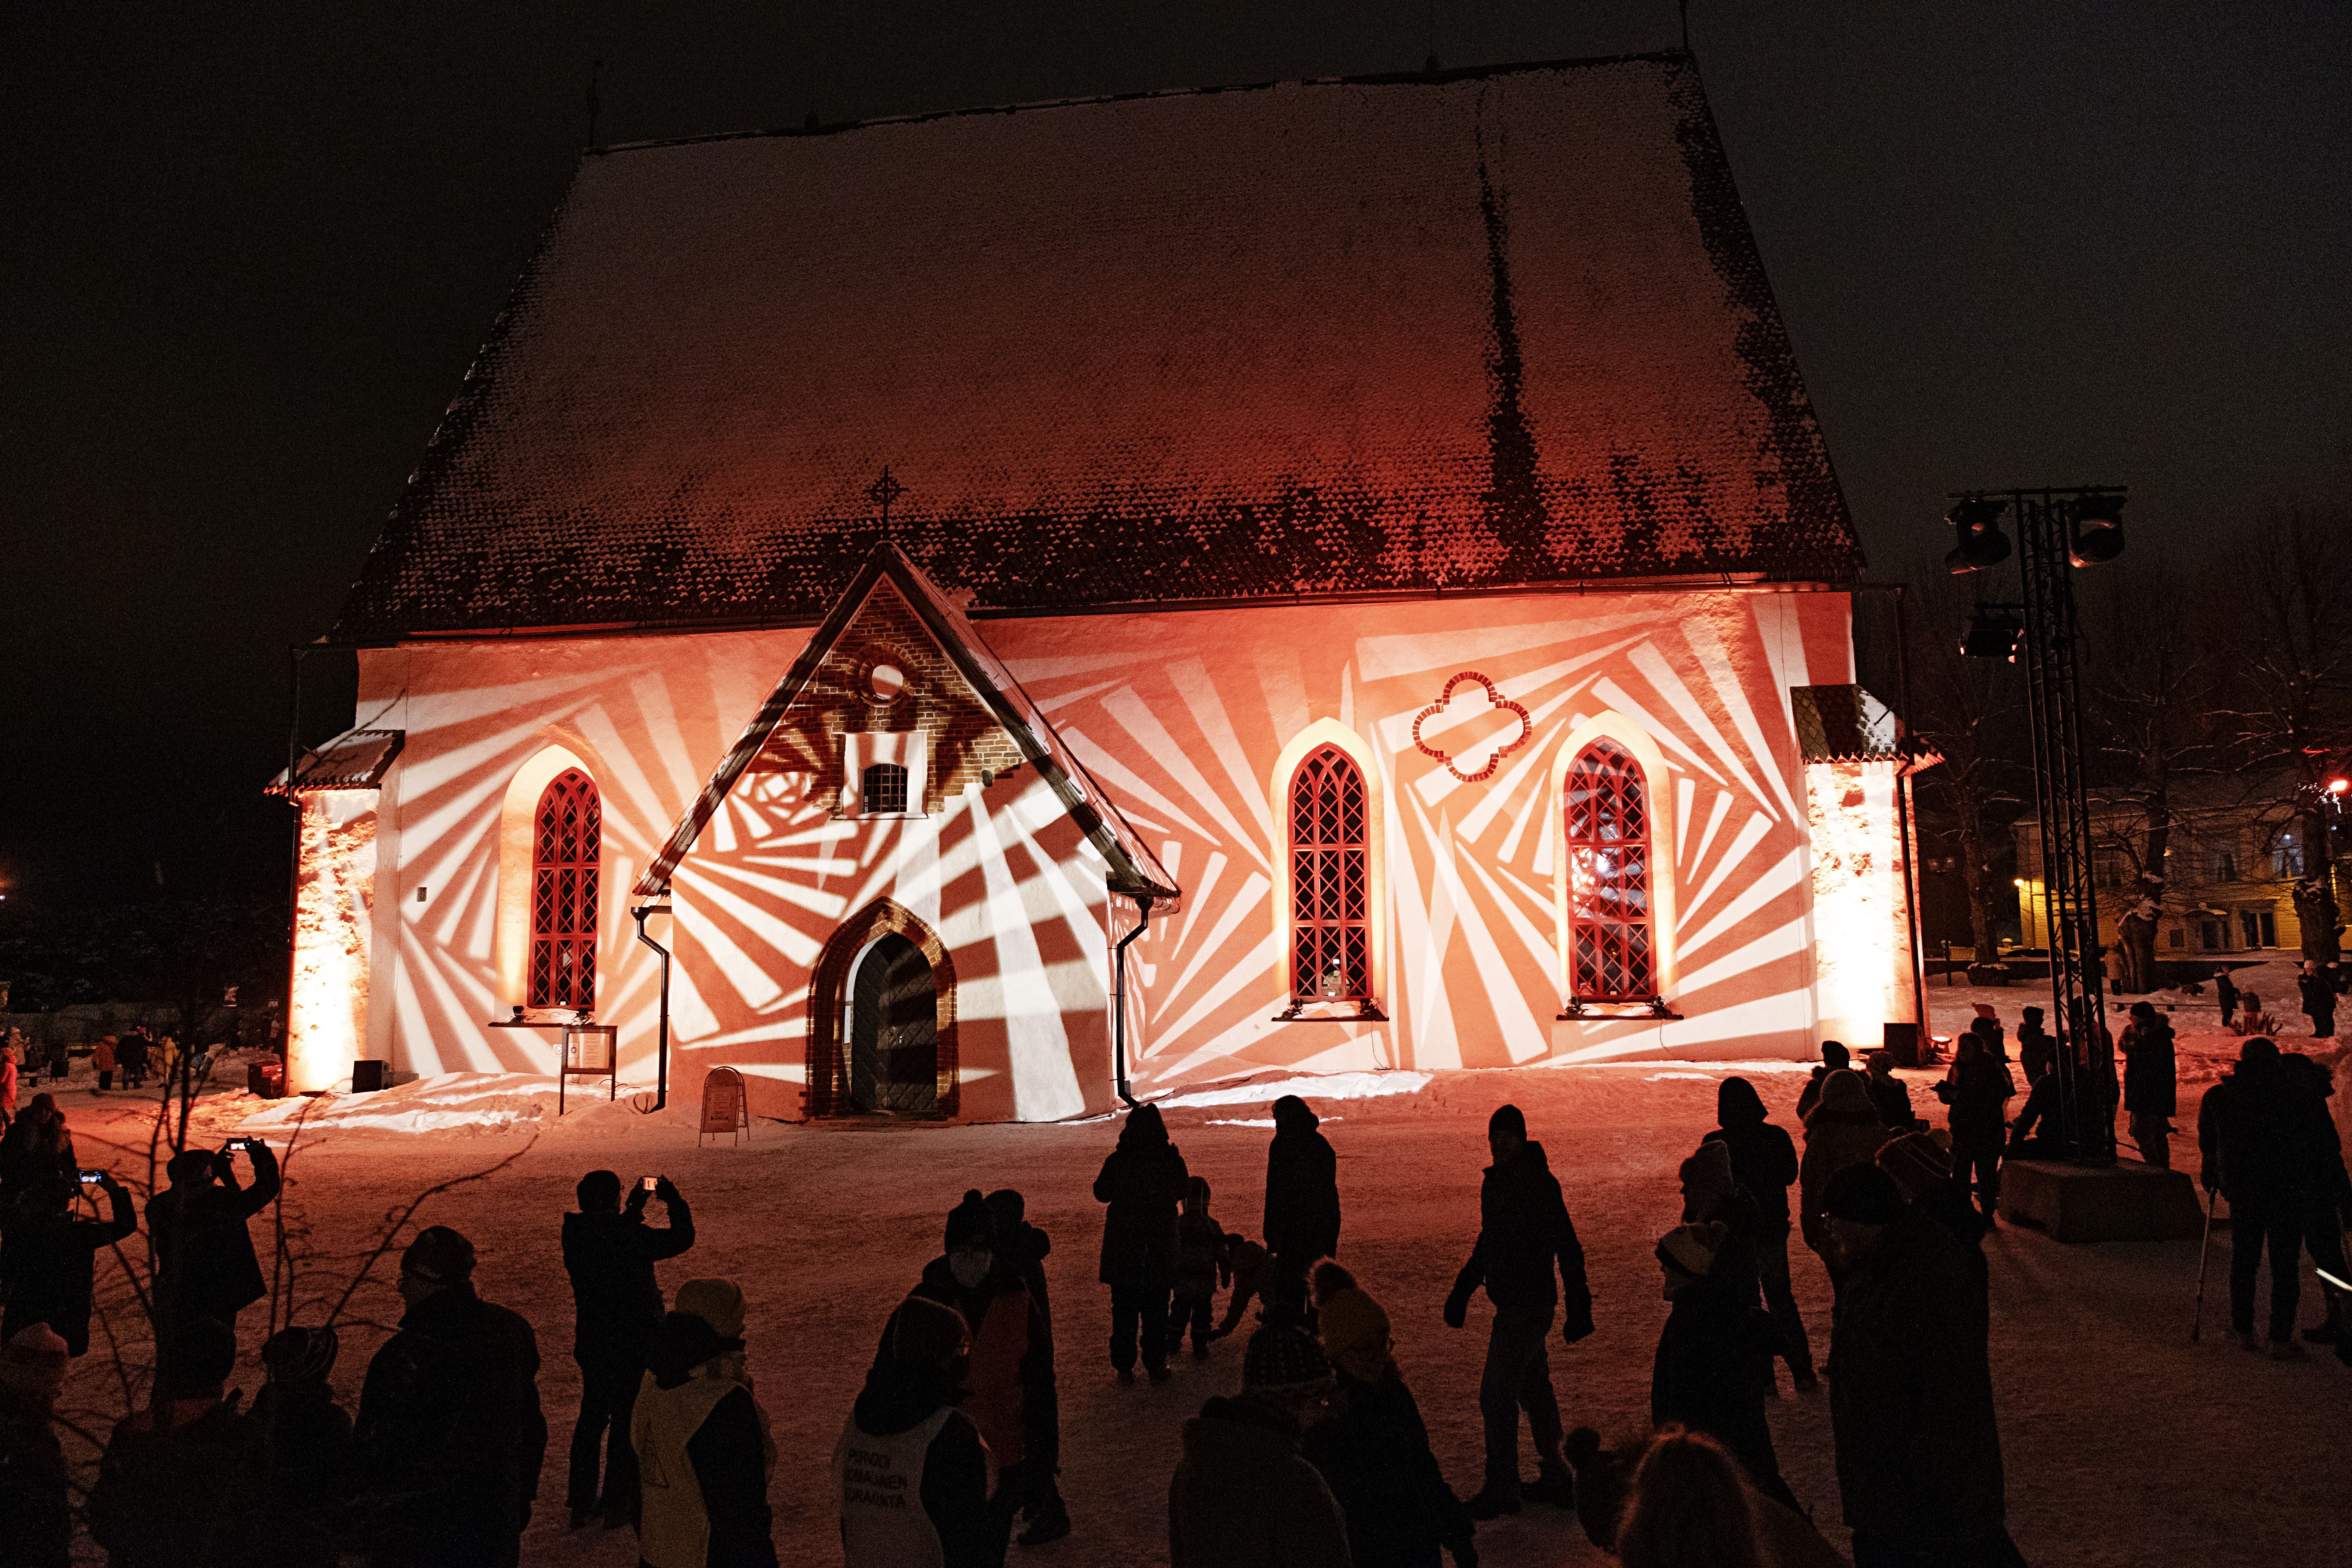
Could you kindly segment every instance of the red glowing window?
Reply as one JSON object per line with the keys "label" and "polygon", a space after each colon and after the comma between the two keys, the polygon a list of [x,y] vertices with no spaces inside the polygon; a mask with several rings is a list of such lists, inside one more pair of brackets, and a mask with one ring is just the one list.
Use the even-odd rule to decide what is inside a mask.
{"label": "red glowing window", "polygon": [[1323,746],[1307,757],[1294,775],[1291,790],[1291,865],[1293,904],[1292,993],[1296,998],[1366,999],[1370,995],[1370,973],[1368,794],[1363,774],[1352,759],[1336,746]]}
{"label": "red glowing window", "polygon": [[1579,755],[1569,773],[1565,790],[1573,994],[1578,1001],[1653,1001],[1657,995],[1650,891],[1650,838],[1643,773],[1631,756],[1609,742],[1600,740]]}
{"label": "red glowing window", "polygon": [[535,821],[530,950],[528,982],[529,1005],[589,1011],[593,1009],[602,808],[595,785],[583,771],[569,768],[550,783],[540,800]]}

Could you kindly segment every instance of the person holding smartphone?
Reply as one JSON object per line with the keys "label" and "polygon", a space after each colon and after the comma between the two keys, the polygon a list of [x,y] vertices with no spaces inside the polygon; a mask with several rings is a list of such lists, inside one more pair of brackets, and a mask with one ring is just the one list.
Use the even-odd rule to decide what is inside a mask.
{"label": "person holding smartphone", "polygon": [[[562,1251],[575,1299],[575,1360],[581,1367],[583,1394],[570,1450],[567,1500],[572,1528],[581,1528],[598,1514],[608,1530],[632,1524],[638,1515],[639,1465],[629,1437],[632,1411],[647,1363],[648,1347],[664,1317],[664,1298],[655,1276],[655,1264],[688,1251],[696,1240],[691,1211],[677,1189],[664,1177],[644,1176],[625,1190],[617,1173],[604,1169],[584,1175],[575,1186],[578,1212],[563,1215]],[[644,1206],[654,1198],[663,1203],[668,1224],[656,1229],[644,1224]]]}
{"label": "person holding smartphone", "polygon": [[[234,1138],[220,1152],[189,1149],[173,1155],[165,1167],[172,1185],[148,1203],[147,1221],[156,1259],[156,1310],[159,1324],[174,1323],[184,1318],[209,1317],[235,1328],[237,1313],[267,1292],[247,1223],[277,1197],[281,1184],[277,1158],[263,1140]],[[253,1184],[239,1186],[234,1159],[241,1153],[252,1162]]]}
{"label": "person holding smartphone", "polygon": [[[87,1352],[92,1304],[95,1252],[128,1237],[137,1226],[131,1194],[106,1171],[82,1171],[74,1178],[53,1178],[29,1190],[0,1242],[0,1279],[6,1280],[5,1310],[0,1311],[0,1342],[7,1342],[30,1325],[44,1322],[65,1342],[70,1357]],[[76,1195],[86,1190],[102,1197],[110,1212],[107,1218],[81,1217],[74,1212]]]}

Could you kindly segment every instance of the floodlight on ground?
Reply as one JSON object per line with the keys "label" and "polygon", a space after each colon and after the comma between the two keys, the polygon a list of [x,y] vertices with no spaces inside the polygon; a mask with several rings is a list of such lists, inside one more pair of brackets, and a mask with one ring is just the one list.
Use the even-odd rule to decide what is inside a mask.
{"label": "floodlight on ground", "polygon": [[2068,559],[2074,567],[2084,567],[2115,560],[2125,549],[2119,514],[2124,497],[2095,493],[2080,496],[2072,502],[2067,520]]}
{"label": "floodlight on ground", "polygon": [[1972,495],[1958,502],[1946,516],[1946,521],[1957,530],[1956,546],[1946,557],[1947,567],[1956,575],[1998,565],[2011,554],[2011,542],[1998,528],[1998,521],[2007,509],[2006,500]]}
{"label": "floodlight on ground", "polygon": [[1966,658],[1996,659],[2015,663],[2024,628],[2021,618],[2009,611],[1980,606],[1963,625],[1958,649]]}

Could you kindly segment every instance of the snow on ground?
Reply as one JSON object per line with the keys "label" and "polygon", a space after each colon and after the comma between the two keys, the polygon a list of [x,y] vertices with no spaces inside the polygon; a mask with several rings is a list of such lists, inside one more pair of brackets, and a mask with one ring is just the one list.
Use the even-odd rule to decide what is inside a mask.
{"label": "snow on ground", "polygon": [[[552,1444],[524,1562],[625,1568],[635,1559],[627,1533],[564,1531],[563,1457],[578,1394],[557,1233],[577,1177],[591,1168],[671,1175],[696,1207],[698,1247],[660,1270],[666,1289],[703,1273],[733,1276],[747,1289],[751,1363],[780,1450],[772,1489],[782,1560],[798,1565],[838,1563],[828,1458],[885,1316],[940,1245],[943,1215],[965,1188],[1017,1185],[1056,1245],[1047,1263],[1058,1333],[1073,1538],[1013,1561],[1069,1565],[1164,1563],[1166,1489],[1184,1418],[1238,1383],[1239,1340],[1221,1341],[1206,1363],[1181,1355],[1171,1384],[1118,1388],[1107,1366],[1108,1297],[1094,1280],[1101,1215],[1089,1186],[1114,1126],[760,1125],[742,1147],[696,1137],[690,1103],[646,1115],[647,1100],[590,1100],[559,1120],[539,1084],[429,1081],[318,1106],[297,1131],[281,1106],[269,1138],[295,1143],[284,1214],[298,1251],[348,1255],[365,1248],[385,1215],[430,1185],[519,1156],[493,1179],[432,1196],[413,1222],[456,1225],[478,1243],[483,1293],[525,1312],[539,1329]],[[2227,1237],[2217,1234],[2201,1346],[2187,1339],[2199,1252],[2196,1241],[2072,1247],[2005,1226],[1990,1239],[1995,1368],[2014,1533],[2035,1565],[2340,1563],[2352,1497],[2352,1373],[2330,1358],[2284,1365],[2238,1351],[2225,1336]],[[1267,1132],[1232,1124],[1231,1108],[1294,1091],[1331,1110],[1346,1220],[1340,1256],[1391,1314],[1401,1358],[1449,1478],[1466,1493],[1479,1479],[1478,1375],[1486,1309],[1462,1332],[1444,1328],[1439,1309],[1474,1234],[1486,1114],[1505,1099],[1520,1104],[1561,1177],[1589,1255],[1599,1331],[1552,1359],[1568,1418],[1622,1435],[1643,1423],[1652,1355],[1664,1311],[1651,1247],[1676,1217],[1675,1166],[1711,1122],[1718,1066],[1646,1062],[1621,1069],[1434,1072],[1405,1092],[1368,1094],[1347,1074],[1342,1100],[1294,1077],[1253,1087],[1264,1096],[1168,1110],[1172,1132],[1229,1228],[1256,1231]],[[1841,1545],[1826,1397],[1785,1395],[1771,1411],[1787,1477]],[[62,1098],[88,1163],[142,1172],[154,1100],[72,1089]],[[1539,1507],[1481,1530],[1482,1560],[1495,1568],[1601,1563],[1570,1515]],[[399,1308],[386,1264],[352,1294],[335,1383],[349,1400]],[[100,1413],[121,1399],[102,1349],[76,1366],[68,1402]],[[195,1135],[215,1142],[268,1107],[225,1091],[199,1109]],[[1819,1352],[1827,1348],[1827,1279],[1800,1247],[1796,1286]],[[316,1304],[341,1293],[354,1266],[346,1257],[301,1270],[297,1295]],[[1800,1073],[1748,1071],[1779,1121],[1790,1125]],[[393,1133],[394,1119],[507,1113],[503,1125]],[[259,1310],[246,1313],[240,1384],[258,1384]],[[2005,1022],[2032,996],[1996,992]],[[2193,1169],[2193,1139],[2175,1142]]]}

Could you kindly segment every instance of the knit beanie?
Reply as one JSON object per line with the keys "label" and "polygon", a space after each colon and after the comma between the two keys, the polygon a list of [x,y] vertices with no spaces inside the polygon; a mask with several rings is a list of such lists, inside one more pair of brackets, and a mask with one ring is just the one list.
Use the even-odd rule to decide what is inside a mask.
{"label": "knit beanie", "polygon": [[1825,1192],[1824,1207],[1829,1217],[1864,1224],[1890,1225],[1900,1219],[1905,1212],[1905,1200],[1890,1176],[1874,1164],[1860,1163],[1839,1171],[1831,1180]]}
{"label": "knit beanie", "polygon": [[740,1288],[730,1279],[703,1279],[686,1281],[676,1295],[674,1310],[698,1317],[721,1337],[730,1339],[740,1336],[745,1320],[744,1298]]}
{"label": "knit beanie", "polygon": [[457,1281],[469,1278],[476,1264],[476,1250],[467,1237],[448,1226],[435,1226],[421,1231],[402,1254],[401,1270],[438,1281]]}
{"label": "knit beanie", "polygon": [[1864,1077],[1849,1068],[1841,1068],[1827,1075],[1823,1081],[1818,1109],[1845,1111],[1859,1111],[1875,1114],[1875,1109]]}
{"label": "knit beanie", "polygon": [[994,1219],[982,1194],[976,1188],[966,1192],[959,1205],[950,1212],[945,1224],[945,1248],[950,1252],[963,1247],[992,1247],[994,1244]]}
{"label": "knit beanie", "polygon": [[1657,1243],[1654,1253],[1661,1262],[1694,1278],[1706,1277],[1718,1252],[1728,1241],[1728,1227],[1721,1222],[1686,1223],[1668,1231]]}
{"label": "knit beanie", "polygon": [[1719,1141],[1702,1143],[1692,1156],[1681,1163],[1679,1173],[1685,1199],[1685,1215],[1687,1219],[1711,1215],[1732,1195],[1737,1186],[1727,1143]]}
{"label": "knit beanie", "polygon": [[1321,1344],[1303,1328],[1290,1325],[1267,1325],[1252,1335],[1244,1353],[1242,1382],[1245,1390],[1277,1389],[1321,1383],[1331,1376],[1331,1369]]}
{"label": "knit beanie", "polygon": [[68,1360],[68,1345],[46,1322],[28,1325],[0,1349],[0,1386],[44,1404],[54,1400],[62,1389]]}
{"label": "knit beanie", "polygon": [[1952,1171],[1949,1156],[1935,1139],[1923,1132],[1911,1132],[1889,1142],[1875,1154],[1876,1166],[1886,1173],[1906,1198],[1915,1199],[1950,1181]]}
{"label": "knit beanie", "polygon": [[1360,1382],[1375,1381],[1386,1366],[1392,1344],[1390,1321],[1385,1311],[1362,1288],[1350,1285],[1323,1299],[1318,1312],[1321,1346],[1329,1361]]}
{"label": "knit beanie", "polygon": [[332,1327],[322,1325],[315,1327],[289,1326],[270,1336],[261,1348],[261,1357],[272,1382],[323,1382],[331,1373],[339,1352],[339,1339]]}

